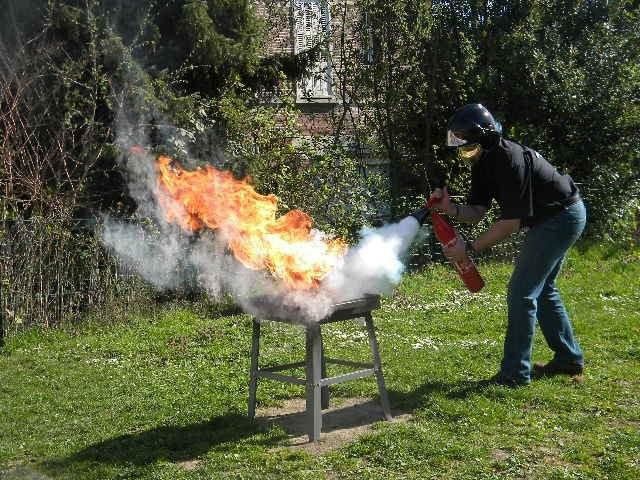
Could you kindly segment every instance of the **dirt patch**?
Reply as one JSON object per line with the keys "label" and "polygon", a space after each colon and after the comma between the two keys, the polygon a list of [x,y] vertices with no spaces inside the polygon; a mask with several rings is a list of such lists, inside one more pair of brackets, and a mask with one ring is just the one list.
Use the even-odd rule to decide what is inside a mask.
{"label": "dirt patch", "polygon": [[[288,400],[278,407],[258,409],[256,420],[264,425],[270,426],[277,425],[290,435],[285,442],[277,447],[303,450],[313,454],[320,454],[333,450],[353,441],[363,434],[371,431],[374,424],[385,420],[382,408],[378,402],[367,398],[351,398],[347,399],[331,398],[330,409],[323,410],[322,421],[322,432],[319,442],[309,442],[307,434],[308,428],[308,421],[306,413],[306,403],[304,399],[296,399]],[[413,416],[407,413],[392,410],[393,422],[406,422]]]}
{"label": "dirt patch", "polygon": [[504,450],[500,449],[492,449],[490,453],[492,460],[496,461],[497,462],[503,462],[507,460],[511,457],[510,453]]}
{"label": "dirt patch", "polygon": [[7,471],[0,470],[0,478],[4,480],[50,480],[50,477],[43,474],[26,466],[18,466]]}
{"label": "dirt patch", "polygon": [[622,428],[628,428],[640,431],[640,421],[636,420],[626,419],[615,419],[617,420],[608,421],[607,426],[616,431],[618,431]]}
{"label": "dirt patch", "polygon": [[547,465],[564,467],[568,467],[572,465],[571,462],[566,461],[562,459],[562,452],[559,448],[550,446],[541,446],[534,449],[534,455],[536,459],[543,463]]}
{"label": "dirt patch", "polygon": [[191,471],[195,470],[199,467],[202,462],[201,460],[195,459],[190,459],[192,460],[188,460],[177,462],[176,461],[176,465],[187,471]]}

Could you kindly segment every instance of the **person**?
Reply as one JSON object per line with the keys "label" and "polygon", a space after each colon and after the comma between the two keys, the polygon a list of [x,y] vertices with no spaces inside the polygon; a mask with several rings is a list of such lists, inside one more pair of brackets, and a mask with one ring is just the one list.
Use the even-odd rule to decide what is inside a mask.
{"label": "person", "polygon": [[[455,260],[486,250],[522,228],[527,231],[517,257],[507,290],[508,321],[500,370],[491,380],[492,383],[514,386],[530,384],[532,376],[567,374],[578,380],[582,378],[584,360],[582,351],[574,335],[570,319],[556,285],[556,279],[561,269],[566,253],[582,233],[586,222],[586,212],[577,187],[569,175],[562,175],[536,151],[504,137],[501,126],[484,106],[476,103],[463,106],[452,115],[448,123],[447,146],[456,148],[460,158],[471,163],[471,187],[465,204],[456,204],[449,199],[446,187],[435,189],[432,195],[441,199],[435,209],[458,221],[476,224],[484,217],[495,199],[500,209],[500,216],[488,229],[472,241],[464,241],[460,236],[454,245],[444,250],[446,257]],[[553,355],[552,360],[546,364],[531,365],[532,346],[536,320]]]}

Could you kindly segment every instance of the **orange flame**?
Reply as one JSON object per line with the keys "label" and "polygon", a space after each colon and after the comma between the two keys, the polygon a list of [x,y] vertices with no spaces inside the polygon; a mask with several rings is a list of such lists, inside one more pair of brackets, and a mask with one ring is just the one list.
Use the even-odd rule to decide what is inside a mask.
{"label": "orange flame", "polygon": [[261,195],[245,180],[236,180],[230,172],[219,170],[209,165],[192,171],[185,170],[177,162],[166,156],[158,156],[156,163],[158,174],[158,199],[168,222],[177,224],[191,233],[206,228],[219,229],[235,256],[246,267],[256,270],[266,269],[286,283],[290,288],[305,289],[316,287],[322,279],[335,266],[346,250],[346,243],[339,239],[323,239],[311,234],[312,220],[306,213],[295,209],[276,219],[278,198],[274,195]]}

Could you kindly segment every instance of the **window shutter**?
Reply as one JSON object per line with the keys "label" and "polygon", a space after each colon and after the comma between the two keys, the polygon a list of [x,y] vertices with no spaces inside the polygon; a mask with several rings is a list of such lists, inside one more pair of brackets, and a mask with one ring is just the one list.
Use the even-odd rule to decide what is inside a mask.
{"label": "window shutter", "polygon": [[[294,0],[294,53],[300,53],[310,49],[327,38],[330,32],[330,14],[327,0]],[[324,48],[318,60],[305,77],[298,82],[299,97],[326,98],[331,96],[331,82],[330,59],[326,52],[329,48]]]}
{"label": "window shutter", "polygon": [[305,39],[304,20],[304,13],[303,2],[300,0],[295,0],[294,12],[295,20],[294,26],[295,38],[294,51],[296,54],[301,52],[305,50],[305,46],[304,43]]}

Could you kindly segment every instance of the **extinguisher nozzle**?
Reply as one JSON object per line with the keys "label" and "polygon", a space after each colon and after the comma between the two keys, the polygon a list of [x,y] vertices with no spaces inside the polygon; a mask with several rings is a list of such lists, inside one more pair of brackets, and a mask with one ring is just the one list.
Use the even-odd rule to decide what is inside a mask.
{"label": "extinguisher nozzle", "polygon": [[410,216],[414,217],[418,222],[421,225],[423,225],[429,213],[429,209],[426,207],[424,207],[410,214]]}

